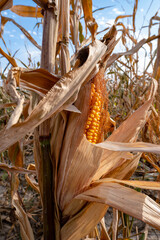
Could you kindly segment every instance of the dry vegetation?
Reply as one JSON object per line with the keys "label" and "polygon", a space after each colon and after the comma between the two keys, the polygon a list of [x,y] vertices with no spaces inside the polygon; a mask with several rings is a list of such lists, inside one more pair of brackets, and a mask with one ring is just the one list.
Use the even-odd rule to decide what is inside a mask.
{"label": "dry vegetation", "polygon": [[[98,24],[92,16],[92,0],[62,1],[34,0],[38,7],[22,6],[13,6],[12,0],[4,0],[0,2],[1,20],[0,36],[4,44],[3,31],[7,22],[13,22],[23,33],[41,52],[41,61],[40,68],[34,69],[19,67],[14,57],[0,48],[0,53],[13,67],[9,69],[7,77],[4,73],[9,66],[0,74],[4,84],[0,91],[1,100],[0,105],[0,169],[0,205],[0,228],[2,239],[22,239],[26,240],[41,239],[71,240],[90,239],[108,240],[125,239],[158,239],[160,227],[160,181],[160,154],[160,100],[159,96],[160,88],[160,37],[157,24],[157,35],[149,36],[154,20],[158,22],[160,18],[157,13],[150,21],[148,38],[138,41],[135,37],[135,19],[139,0],[135,0],[133,15],[118,16],[115,20],[115,24],[109,29],[105,30],[103,38],[99,41],[97,32]],[[6,8],[23,17],[41,17],[43,24],[42,48],[25,29],[12,19],[2,15]],[[141,74],[139,70],[139,51],[145,44],[149,44],[151,61]],[[121,41],[126,51],[119,53],[112,53],[115,47]],[[127,28],[121,20],[129,17],[133,19],[132,29]],[[70,59],[69,40],[76,51]],[[83,14],[86,28],[90,37],[83,35]],[[157,39],[157,47],[155,55],[152,50],[152,42]],[[149,232],[150,225],[155,232],[150,238]],[[153,72],[148,73],[149,64],[153,66]],[[117,31],[121,31],[121,37],[117,39]]]}

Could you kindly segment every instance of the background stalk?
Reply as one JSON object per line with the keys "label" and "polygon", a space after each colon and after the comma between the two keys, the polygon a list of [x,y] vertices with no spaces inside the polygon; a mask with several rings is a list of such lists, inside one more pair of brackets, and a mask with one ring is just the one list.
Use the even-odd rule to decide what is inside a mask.
{"label": "background stalk", "polygon": [[70,15],[70,1],[68,0],[61,0],[60,4],[61,10],[61,16],[62,32],[61,52],[61,74],[63,75],[70,70],[70,64],[69,47],[69,33]]}

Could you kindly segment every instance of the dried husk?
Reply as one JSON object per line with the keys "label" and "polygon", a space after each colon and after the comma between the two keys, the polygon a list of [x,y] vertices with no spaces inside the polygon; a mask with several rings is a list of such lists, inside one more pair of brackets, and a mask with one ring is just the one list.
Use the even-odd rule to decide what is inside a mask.
{"label": "dried husk", "polygon": [[61,239],[65,240],[69,240],[80,239],[84,237],[90,232],[94,229],[95,225],[100,221],[106,212],[108,208],[108,206],[103,204],[91,203],[85,207],[76,215],[67,221],[67,223],[62,227],[61,232]]}
{"label": "dried husk", "polygon": [[115,208],[130,215],[143,221],[155,227],[155,228],[160,229],[160,207],[157,203],[147,196],[132,189],[128,188],[125,187],[120,184],[114,183],[105,183],[107,182],[97,185],[99,186],[92,187],[88,190],[77,196],[76,198],[84,200],[97,202],[106,204]]}

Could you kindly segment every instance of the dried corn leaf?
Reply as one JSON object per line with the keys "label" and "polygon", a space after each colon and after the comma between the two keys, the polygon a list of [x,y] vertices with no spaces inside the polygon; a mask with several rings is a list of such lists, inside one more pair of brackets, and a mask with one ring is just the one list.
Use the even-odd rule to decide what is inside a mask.
{"label": "dried corn leaf", "polygon": [[6,171],[16,173],[26,174],[27,173],[35,173],[37,172],[33,170],[29,170],[19,167],[12,166],[2,163],[0,163],[0,168]]}
{"label": "dried corn leaf", "polygon": [[17,67],[18,66],[14,58],[10,56],[6,53],[0,48],[0,54],[4,56],[12,65],[13,67]]}
{"label": "dried corn leaf", "polygon": [[48,0],[33,0],[36,4],[43,8],[45,8],[47,6]]}
{"label": "dried corn leaf", "polygon": [[25,97],[21,96],[18,101],[17,104],[17,105],[8,122],[6,128],[8,129],[13,125],[17,123],[23,111],[24,98]]}
{"label": "dried corn leaf", "polygon": [[76,198],[88,201],[92,201],[106,204],[115,208],[129,215],[139,219],[147,223],[160,230],[160,206],[150,198],[147,196],[132,189],[125,187],[120,184],[116,183],[101,183],[97,186],[93,187],[77,196]]}
{"label": "dried corn leaf", "polygon": [[135,0],[135,2],[133,12],[133,30],[135,33],[135,16],[137,11],[138,5],[138,0]]}
{"label": "dried corn leaf", "polygon": [[1,39],[3,32],[5,24],[9,21],[5,18],[6,17],[1,16],[1,23],[0,28],[1,28],[0,33],[0,37]]}
{"label": "dried corn leaf", "polygon": [[20,227],[21,236],[23,240],[34,240],[34,237],[32,229],[28,219],[27,215],[20,204],[18,199],[18,195],[15,193],[12,199],[12,203],[16,210],[16,212],[15,212],[17,217],[19,221]]}
{"label": "dried corn leaf", "polygon": [[102,148],[114,151],[135,152],[151,152],[155,153],[160,154],[160,145],[158,145],[147,143],[142,142],[130,143],[123,143],[115,142],[105,141],[105,142],[97,144],[95,145]]}
{"label": "dried corn leaf", "polygon": [[23,153],[21,147],[20,149],[20,144],[21,143],[17,142],[11,146],[8,150],[8,155],[10,160],[14,166],[20,168],[18,167],[22,168],[23,166]]}
{"label": "dried corn leaf", "polygon": [[4,10],[6,10],[12,7],[13,3],[13,0],[1,0],[0,5],[0,12]]}
{"label": "dried corn leaf", "polygon": [[156,190],[160,190],[160,182],[145,181],[129,180],[122,180],[110,178],[105,178],[98,180],[92,183],[95,185],[99,183],[106,183],[110,182],[115,183],[119,183],[121,184],[130,186],[138,188],[147,189]]}
{"label": "dried corn leaf", "polygon": [[100,221],[106,212],[108,207],[109,206],[107,206],[103,204],[91,203],[85,207],[75,216],[68,221],[67,222],[62,228],[61,231],[61,239],[66,240],[71,240],[80,239],[84,237],[90,232],[94,229],[95,225]]}
{"label": "dried corn leaf", "polygon": [[[92,180],[96,180],[100,178],[105,175],[107,175],[113,172],[114,173],[117,171],[114,169],[119,169],[122,165],[129,161],[130,162],[134,162],[134,158],[132,154],[127,152],[128,153],[122,152],[117,152],[104,149],[100,161],[100,165],[95,174]],[[127,174],[130,169],[125,169],[126,172],[127,170]],[[118,172],[118,176],[120,173],[121,172]]]}
{"label": "dried corn leaf", "polygon": [[16,107],[16,103],[2,103],[4,104],[0,104],[0,109],[5,108]]}
{"label": "dried corn leaf", "polygon": [[[39,193],[40,192],[38,184],[35,179],[35,175],[33,173],[31,174],[25,174],[25,178],[29,185],[35,190]],[[36,171],[35,165],[31,164],[29,164],[27,168],[27,170],[35,170]]]}
{"label": "dried corn leaf", "polygon": [[154,162],[152,158],[145,154],[143,154],[142,157],[148,161],[160,174],[160,167],[156,164]]}
{"label": "dried corn leaf", "polygon": [[111,240],[107,231],[105,222],[104,218],[104,216],[100,222],[101,230],[101,236],[100,240]]}
{"label": "dried corn leaf", "polygon": [[125,35],[127,35],[131,40],[134,44],[137,44],[137,40],[131,35],[129,29],[126,29],[125,25],[121,22],[119,22],[119,24],[118,22],[116,26],[122,26],[123,28],[122,41],[125,41],[123,43],[125,47],[126,45],[126,39]]}
{"label": "dried corn leaf", "polygon": [[82,3],[83,11],[84,13],[84,17],[86,25],[91,33],[92,35],[92,40],[96,38],[95,37],[97,31],[98,25],[92,15],[92,0],[83,0],[81,1]]}
{"label": "dried corn leaf", "polygon": [[42,9],[38,7],[34,7],[21,5],[14,5],[10,10],[20,16],[25,17],[31,17],[40,18],[44,16],[42,15],[41,12]]}
{"label": "dried corn leaf", "polygon": [[127,18],[128,17],[132,17],[132,15],[121,15],[117,16],[115,20],[115,25],[119,19]]}
{"label": "dried corn leaf", "polygon": [[4,129],[0,132],[3,134],[3,141],[0,141],[0,152],[7,148],[18,140],[22,138],[26,133],[33,130],[37,126],[52,115],[57,112],[62,110],[63,106],[67,103],[68,106],[73,101],[72,97],[79,89],[82,84],[86,79],[92,71],[100,59],[104,54],[106,50],[106,46],[99,41],[97,39],[93,44],[89,46],[89,55],[87,59],[83,65],[77,69],[75,69],[63,77],[57,82],[43,99],[39,103],[26,120],[22,123],[17,124],[13,126],[8,130]]}
{"label": "dried corn leaf", "polygon": [[25,89],[31,90],[37,93],[42,96],[47,93],[60,78],[60,77],[50,74],[49,72],[44,69],[39,69],[28,71],[22,69],[20,77],[20,86]]}
{"label": "dried corn leaf", "polygon": [[115,54],[112,55],[107,62],[106,66],[104,67],[107,68],[119,58],[122,56],[129,56],[137,52],[144,44],[149,42],[159,37],[159,35],[157,36],[153,35],[155,36],[150,37],[146,39],[143,39],[139,42],[130,50],[126,52]]}
{"label": "dried corn leaf", "polygon": [[[129,159],[125,159],[117,160],[116,164],[115,165],[111,165],[110,170],[107,166],[107,163],[106,166],[106,173],[103,172],[103,177],[112,178],[125,179],[129,179],[133,174],[137,168],[140,158],[142,154],[143,153],[137,153],[136,155]],[[100,178],[102,175],[102,174],[99,169],[97,175],[96,173],[93,180],[96,179]],[[102,170],[104,171],[103,168]]]}
{"label": "dried corn leaf", "polygon": [[[18,92],[16,88],[19,83],[19,82],[18,78],[15,77],[11,69],[8,74],[7,80],[4,85],[5,89],[5,91],[9,94],[12,99],[13,102],[14,100],[17,104],[17,105],[8,122],[6,128],[10,128],[12,125],[17,123],[21,115],[23,110],[24,96],[21,96]],[[17,84],[16,82],[17,80]]]}

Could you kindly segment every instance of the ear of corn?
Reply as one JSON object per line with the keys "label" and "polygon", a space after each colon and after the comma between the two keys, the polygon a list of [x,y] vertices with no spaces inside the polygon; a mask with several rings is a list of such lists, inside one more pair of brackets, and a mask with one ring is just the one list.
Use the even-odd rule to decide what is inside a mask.
{"label": "ear of corn", "polygon": [[85,127],[85,133],[87,140],[94,144],[102,141],[103,140],[104,128],[105,123],[107,118],[105,117],[107,116],[108,102],[107,93],[105,83],[104,75],[104,71],[105,70],[101,69],[92,80],[91,85],[91,90],[89,108],[88,116],[87,121]]}

